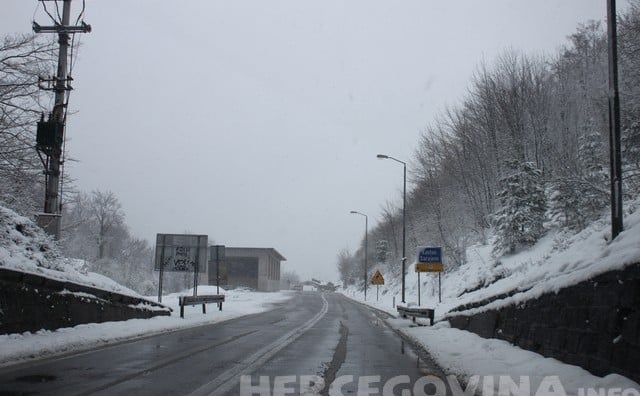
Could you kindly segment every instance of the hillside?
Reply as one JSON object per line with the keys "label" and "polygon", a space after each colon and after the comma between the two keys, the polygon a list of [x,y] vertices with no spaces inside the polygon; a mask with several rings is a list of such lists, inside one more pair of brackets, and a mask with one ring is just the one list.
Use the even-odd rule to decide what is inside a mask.
{"label": "hillside", "polygon": [[109,278],[99,274],[88,271],[83,260],[69,259],[63,257],[52,239],[29,219],[19,215],[7,208],[0,206],[0,268],[7,268],[35,274],[57,280],[72,282],[136,297],[141,297],[138,293],[121,285]]}
{"label": "hillside", "polygon": [[[492,245],[474,245],[467,249],[467,264],[442,273],[442,302],[438,303],[438,274],[421,274],[421,305],[436,308],[436,318],[446,317],[451,310],[472,314],[534,299],[546,293],[554,292],[609,271],[622,269],[631,264],[640,262],[640,206],[640,199],[626,204],[625,230],[615,240],[610,242],[610,224],[604,217],[577,234],[552,230],[533,247],[514,254],[496,258],[492,256]],[[387,284],[380,288],[380,300],[375,304],[386,310],[392,310],[393,297],[398,304],[401,298],[401,280],[383,272]],[[411,252],[409,257],[406,280],[406,301],[410,304],[418,304],[418,277],[414,270],[415,254]],[[362,299],[362,290],[352,286],[345,290],[346,294]],[[376,301],[376,286],[369,286],[367,301]],[[480,306],[464,310],[469,303]],[[481,306],[480,302],[495,300],[489,304]],[[377,269],[374,263],[370,268],[371,274]],[[445,267],[449,265],[444,251]]]}

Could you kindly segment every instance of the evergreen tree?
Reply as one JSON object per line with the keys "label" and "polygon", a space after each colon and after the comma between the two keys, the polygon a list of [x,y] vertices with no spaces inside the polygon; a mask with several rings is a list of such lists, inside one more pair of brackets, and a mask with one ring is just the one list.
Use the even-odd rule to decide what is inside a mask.
{"label": "evergreen tree", "polygon": [[511,171],[500,180],[498,197],[500,208],[494,215],[494,223],[496,231],[496,240],[494,248],[494,254],[507,253],[513,253],[519,246],[532,246],[543,234],[544,230],[543,225],[546,209],[546,200],[542,173],[533,163],[510,160],[505,163],[505,168]]}
{"label": "evergreen tree", "polygon": [[640,120],[635,120],[629,127],[624,129],[621,136],[623,153],[622,157],[623,161],[623,168],[625,183],[625,187],[629,189],[631,194],[640,192]]}
{"label": "evergreen tree", "polygon": [[579,230],[585,227],[583,216],[580,209],[583,203],[581,191],[569,180],[565,178],[558,178],[552,184],[552,189],[549,200],[549,214],[552,221],[560,226],[575,230]]}
{"label": "evergreen tree", "polygon": [[603,209],[609,205],[609,178],[607,164],[607,154],[604,139],[600,133],[596,131],[591,120],[588,120],[583,129],[583,133],[578,140],[577,165],[572,174],[559,177],[554,181],[553,192],[550,201],[550,214],[553,219],[562,221],[562,225],[574,230],[581,230],[591,221],[599,217]]}
{"label": "evergreen tree", "polygon": [[598,132],[591,130],[581,137],[579,141],[578,161],[580,169],[582,182],[582,186],[578,186],[582,199],[581,212],[585,220],[590,221],[600,216],[602,209],[609,205],[609,182],[607,150],[603,137]]}
{"label": "evergreen tree", "polygon": [[388,242],[385,240],[379,240],[376,244],[376,258],[377,262],[381,264],[385,264],[387,262],[388,250]]}

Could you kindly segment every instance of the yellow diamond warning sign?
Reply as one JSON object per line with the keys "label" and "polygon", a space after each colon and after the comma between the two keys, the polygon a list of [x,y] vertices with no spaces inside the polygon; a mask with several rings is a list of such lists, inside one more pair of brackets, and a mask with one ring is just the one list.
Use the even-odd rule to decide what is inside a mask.
{"label": "yellow diamond warning sign", "polygon": [[375,274],[373,276],[371,281],[373,285],[384,285],[384,279],[382,275],[379,270],[376,270]]}

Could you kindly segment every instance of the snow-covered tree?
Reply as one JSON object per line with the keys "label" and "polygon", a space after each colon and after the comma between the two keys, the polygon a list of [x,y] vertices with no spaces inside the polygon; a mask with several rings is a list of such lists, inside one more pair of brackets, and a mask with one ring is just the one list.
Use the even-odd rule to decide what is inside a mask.
{"label": "snow-covered tree", "polygon": [[595,220],[609,204],[609,190],[608,157],[604,139],[600,133],[594,129],[592,122],[587,122],[579,139],[576,167],[572,172],[554,180],[549,204],[551,217],[562,225],[574,230],[581,230],[591,221]]}
{"label": "snow-covered tree", "polygon": [[[411,186],[407,193],[406,243],[408,256],[416,244],[439,243],[458,256],[460,265],[464,265],[464,255],[468,241],[488,242],[492,225],[497,237],[496,254],[513,251],[536,242],[544,232],[545,206],[549,207],[548,215],[560,226],[577,231],[602,214],[609,204],[608,97],[607,37],[602,22],[592,21],[579,25],[555,57],[534,57],[508,50],[492,64],[481,64],[471,80],[468,92],[459,105],[448,108],[424,130],[409,168]],[[627,10],[619,15],[619,53],[623,175],[625,197],[636,197],[640,190],[640,0],[632,0]],[[388,240],[387,274],[398,276],[402,242],[402,202],[395,201],[383,207],[379,222],[370,231],[369,240]],[[348,256],[361,258],[361,251]],[[358,259],[349,268],[356,271]],[[375,259],[375,250],[367,257]]]}
{"label": "snow-covered tree", "polygon": [[626,184],[632,191],[636,193],[640,192],[640,113],[637,119],[622,131],[622,146],[624,166],[623,171],[623,177],[626,182]]}
{"label": "snow-covered tree", "polygon": [[50,73],[53,67],[52,49],[55,42],[36,39],[36,35],[17,35],[0,38],[0,202],[28,217],[40,211],[44,200],[42,171],[43,166],[35,150],[35,133],[37,122],[45,108],[40,102],[45,98],[46,92],[38,89],[38,76]]}
{"label": "snow-covered tree", "polygon": [[596,218],[605,207],[609,205],[609,163],[608,152],[605,140],[599,132],[595,130],[588,130],[579,140],[578,160],[584,182],[581,190],[584,203],[582,207],[585,218],[592,220]]}
{"label": "snow-covered tree", "polygon": [[544,233],[543,224],[545,219],[546,205],[545,189],[541,171],[531,162],[520,162],[511,160],[505,162],[505,168],[511,172],[499,180],[500,189],[498,195],[500,209],[495,213],[494,218],[496,237],[494,248],[494,253],[514,253],[517,248],[534,245]]}
{"label": "snow-covered tree", "polygon": [[[153,249],[147,241],[131,235],[126,225],[125,216],[120,203],[114,193],[95,190],[90,195],[79,191],[65,205],[64,210],[61,243],[66,257],[85,259],[89,265],[90,270],[107,276],[124,285],[144,294],[153,294],[156,290],[156,275],[153,270]],[[165,290],[176,291],[184,288],[185,282],[181,281],[172,288],[171,276],[167,276]]]}
{"label": "snow-covered tree", "polygon": [[338,254],[337,259],[337,266],[340,277],[340,279],[345,286],[349,285],[356,284],[359,279],[361,279],[360,272],[360,268],[358,265],[358,261],[346,248],[341,250]]}
{"label": "snow-covered tree", "polygon": [[626,193],[632,195],[640,193],[640,1],[635,0],[630,3],[628,11],[619,17],[619,46],[621,125],[623,171]]}
{"label": "snow-covered tree", "polygon": [[386,264],[388,255],[389,254],[388,249],[388,243],[386,240],[382,239],[383,240],[378,240],[376,243],[376,261],[381,264]]}
{"label": "snow-covered tree", "polygon": [[124,214],[120,203],[116,196],[110,191],[105,192],[94,190],[91,194],[89,213],[95,225],[95,236],[98,247],[98,259],[106,257],[106,250],[109,244],[112,244],[120,236],[118,232],[122,227],[124,223]]}

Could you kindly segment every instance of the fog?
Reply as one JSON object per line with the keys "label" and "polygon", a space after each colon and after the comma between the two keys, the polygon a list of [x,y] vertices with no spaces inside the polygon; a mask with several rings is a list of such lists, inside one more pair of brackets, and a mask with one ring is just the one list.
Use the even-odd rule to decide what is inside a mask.
{"label": "fog", "polygon": [[[157,1],[88,0],[84,19],[94,30],[80,37],[81,45],[74,60],[73,85],[67,131],[67,170],[80,190],[112,190],[122,203],[132,233],[153,242],[157,233],[206,233],[215,243],[230,246],[274,247],[288,259],[284,267],[305,277],[336,281],[335,258],[340,248],[356,249],[364,235],[364,218],[350,214],[351,209],[367,214],[372,228],[384,204],[401,205],[402,166],[395,162],[375,159],[380,152],[410,163],[421,132],[438,114],[461,99],[476,67],[483,62],[491,64],[502,51],[510,48],[529,54],[555,54],[581,21],[605,19],[606,2],[593,0],[495,1],[290,1]],[[3,3],[0,27],[2,34],[30,31],[32,18],[44,25],[49,22],[38,1],[8,0]],[[83,2],[74,0],[74,19]]]}

